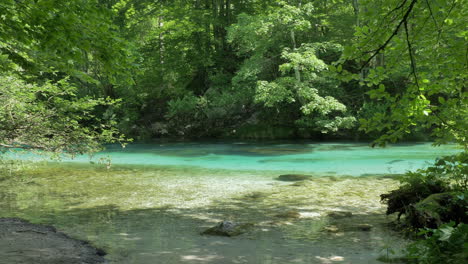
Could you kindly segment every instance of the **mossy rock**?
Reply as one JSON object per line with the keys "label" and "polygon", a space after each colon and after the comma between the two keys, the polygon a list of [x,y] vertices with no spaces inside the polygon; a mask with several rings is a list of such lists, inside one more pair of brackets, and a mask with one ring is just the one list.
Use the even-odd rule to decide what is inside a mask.
{"label": "mossy rock", "polygon": [[230,237],[237,236],[247,232],[254,226],[252,223],[238,223],[230,221],[222,221],[217,224],[217,225],[206,230],[201,233],[203,235],[223,236]]}
{"label": "mossy rock", "polygon": [[277,179],[277,180],[282,181],[302,181],[311,179],[312,177],[311,175],[295,174],[283,174],[285,175],[280,175]]}

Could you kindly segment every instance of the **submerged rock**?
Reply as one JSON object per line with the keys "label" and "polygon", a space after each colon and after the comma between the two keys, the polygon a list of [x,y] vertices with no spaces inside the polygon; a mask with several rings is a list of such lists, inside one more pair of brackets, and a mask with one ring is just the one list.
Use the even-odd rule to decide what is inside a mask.
{"label": "submerged rock", "polygon": [[280,175],[277,179],[277,180],[284,181],[302,181],[307,180],[312,178],[312,176],[311,175],[295,174],[283,174],[285,175]]}
{"label": "submerged rock", "polygon": [[208,229],[201,233],[203,235],[225,236],[230,237],[240,235],[249,231],[253,226],[253,224],[249,223],[238,223],[230,221],[222,221],[215,226]]}
{"label": "submerged rock", "polygon": [[334,212],[329,212],[327,215],[331,218],[338,219],[352,217],[352,213],[351,212],[343,211],[332,211]]}
{"label": "submerged rock", "polygon": [[35,224],[30,223],[24,220],[13,218],[0,218],[0,262],[5,263],[24,263],[47,264],[80,264],[85,263],[89,264],[102,263],[106,262],[103,256],[107,254],[103,250],[92,247],[88,242],[74,239],[58,231],[53,227]]}

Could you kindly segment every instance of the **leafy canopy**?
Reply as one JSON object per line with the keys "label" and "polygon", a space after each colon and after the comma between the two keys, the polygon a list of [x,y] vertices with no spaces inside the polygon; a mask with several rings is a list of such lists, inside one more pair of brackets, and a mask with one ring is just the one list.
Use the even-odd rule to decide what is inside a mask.
{"label": "leafy canopy", "polygon": [[[467,148],[468,122],[468,91],[466,86],[468,66],[466,47],[468,38],[467,24],[468,8],[464,1],[429,0],[425,1],[407,0],[373,1],[365,0],[359,2],[364,7],[361,11],[361,19],[366,22],[355,31],[356,42],[345,50],[343,60],[356,60],[361,67],[361,74],[344,71],[346,79],[355,79],[360,81],[362,85],[370,87],[368,94],[373,101],[382,106],[381,110],[366,120],[361,120],[362,128],[367,132],[377,132],[381,134],[379,143],[394,142],[402,138],[416,128],[424,128],[431,132],[438,144],[454,140]],[[383,82],[401,75],[407,82],[396,90],[389,89]],[[385,61],[377,66],[377,58]]]}

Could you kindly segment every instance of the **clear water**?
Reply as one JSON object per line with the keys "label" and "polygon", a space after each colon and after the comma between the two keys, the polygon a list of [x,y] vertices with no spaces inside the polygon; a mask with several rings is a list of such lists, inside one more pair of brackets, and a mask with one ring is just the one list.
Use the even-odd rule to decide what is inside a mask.
{"label": "clear water", "polygon": [[[392,145],[385,148],[371,148],[365,143],[330,143],[276,144],[268,143],[255,145],[241,142],[227,144],[174,143],[158,144],[132,144],[124,148],[117,146],[110,146],[107,150],[92,157],[86,156],[77,156],[73,160],[64,158],[65,161],[81,162],[100,161],[104,163],[110,158],[112,164],[175,166],[198,167],[196,168],[254,171],[285,171],[297,173],[334,173],[340,175],[359,176],[365,174],[400,173],[424,167],[433,162],[436,157],[453,154],[458,149],[453,145],[434,147],[429,143],[420,143]],[[29,155],[25,156],[30,159],[42,159]],[[22,158],[25,154],[21,153],[17,157]]]}
{"label": "clear water", "polygon": [[[225,144],[185,143],[133,144],[124,149],[113,147],[91,158],[83,156],[60,163],[28,162],[39,158],[35,155],[18,152],[7,154],[9,158],[24,159],[26,168],[18,173],[13,167],[3,166],[0,176],[0,217],[22,217],[36,223],[50,224],[75,237],[88,240],[107,251],[109,263],[379,263],[376,258],[392,249],[398,251],[405,241],[385,227],[389,219],[384,214],[385,207],[379,202],[379,195],[398,187],[398,182],[389,175],[426,166],[438,156],[451,154],[459,151],[455,146],[433,147],[427,143],[390,146],[384,149],[373,149],[364,144],[338,143],[285,143],[245,144],[240,142]],[[203,236],[199,233],[222,219],[255,224],[255,228],[250,232],[235,238]],[[315,176],[310,180],[298,183],[277,181],[277,175],[300,172]],[[334,211],[345,211],[354,213],[351,218],[335,219],[327,215]],[[374,227],[369,232],[359,231],[358,224],[369,224]],[[280,215],[292,211],[300,214],[300,218],[286,218]]]}

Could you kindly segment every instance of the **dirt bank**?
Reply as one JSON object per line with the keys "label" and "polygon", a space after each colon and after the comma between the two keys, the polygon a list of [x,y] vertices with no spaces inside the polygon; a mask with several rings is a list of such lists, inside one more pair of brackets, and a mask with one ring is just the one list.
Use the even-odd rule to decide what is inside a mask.
{"label": "dirt bank", "polygon": [[0,218],[0,263],[49,264],[84,264],[105,263],[104,256],[105,252],[92,246],[86,242],[74,239],[56,230],[55,228],[48,226],[32,224],[24,220],[12,218]]}

